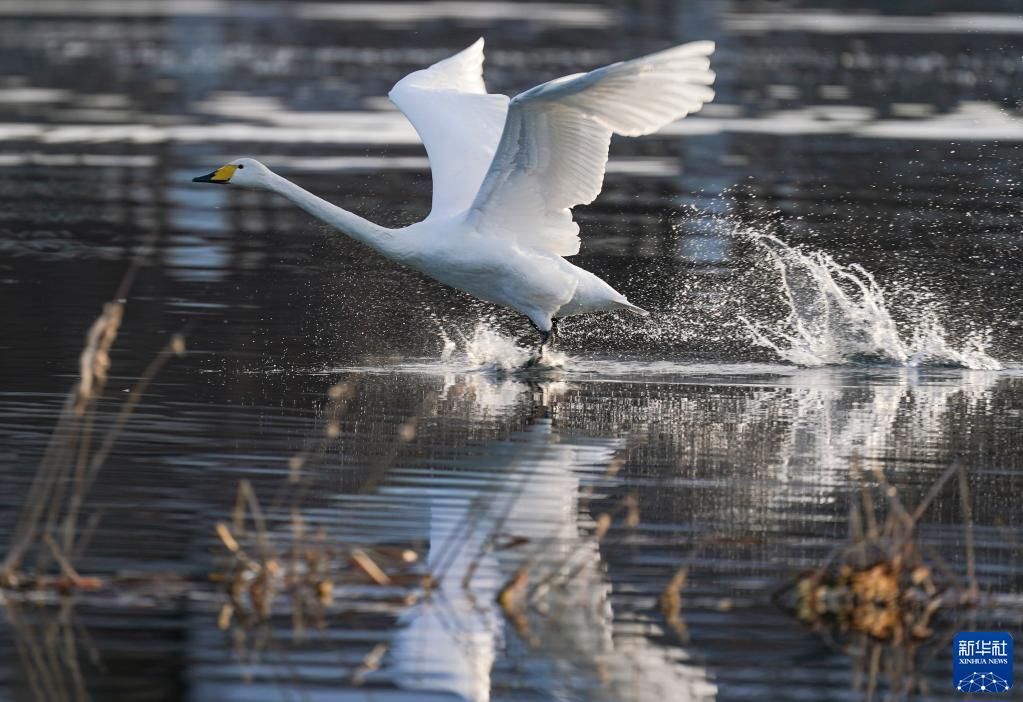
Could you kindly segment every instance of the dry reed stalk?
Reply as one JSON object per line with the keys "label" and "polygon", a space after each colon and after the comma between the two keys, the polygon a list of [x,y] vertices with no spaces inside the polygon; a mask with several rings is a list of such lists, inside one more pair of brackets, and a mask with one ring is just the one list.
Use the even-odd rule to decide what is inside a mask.
{"label": "dry reed stalk", "polygon": [[382,570],[370,556],[360,549],[354,549],[350,555],[351,562],[360,571],[376,584],[382,586],[390,586],[392,582],[388,575]]}
{"label": "dry reed stalk", "polygon": [[89,659],[97,660],[98,655],[84,630],[79,627],[74,617],[73,599],[62,598],[57,609],[31,606],[31,610],[23,612],[20,603],[7,601],[4,608],[7,620],[14,634],[13,638],[20,666],[26,677],[33,699],[57,702],[87,702],[90,698],[79,662],[78,646],[80,639],[84,643]]}
{"label": "dry reed stalk", "polygon": [[[567,556],[563,562],[547,570],[546,574],[532,586],[527,599],[533,605],[553,587],[563,587],[571,582],[583,572],[587,565],[585,559],[580,563],[573,565],[573,561],[578,553],[585,553],[585,550],[577,550]],[[638,499],[633,493],[625,496],[610,513],[603,513],[598,516],[593,533],[593,539],[598,543],[604,539],[614,522],[614,518],[625,512],[625,525],[632,530],[640,524],[639,515]],[[537,557],[553,543],[553,536],[537,541],[532,552]],[[612,461],[606,474],[609,475],[611,469],[617,470],[618,461]]]}
{"label": "dry reed stalk", "polygon": [[379,669],[381,662],[389,647],[387,643],[380,643],[375,646],[364,658],[358,667],[353,672],[351,676],[351,683],[356,686],[361,686],[365,681],[366,676],[370,673]]}
{"label": "dry reed stalk", "polygon": [[[97,580],[81,578],[72,562],[82,554],[98,523],[99,513],[91,514],[83,530],[79,529],[79,517],[86,497],[136,407],[156,375],[172,356],[184,354],[184,337],[175,334],[144,371],[95,447],[94,440],[99,402],[104,395],[111,365],[110,353],[124,318],[125,304],[124,297],[141,263],[141,254],[133,262],[119,287],[117,299],[105,304],[101,313],[89,328],[79,359],[79,378],[65,399],[54,429],[34,476],[0,570],[0,587],[12,588],[37,587],[95,587]],[[25,570],[25,557],[32,557],[32,571]],[[59,568],[60,578],[50,574],[51,563]]]}
{"label": "dry reed stalk", "polygon": [[688,578],[688,567],[681,567],[676,572],[662,592],[659,598],[659,605],[661,613],[669,627],[673,630],[682,643],[689,643],[688,631],[685,622],[681,615],[682,605],[682,594]]}
{"label": "dry reed stalk", "polygon": [[[218,614],[218,627],[225,629],[237,623],[243,630],[251,623],[267,622],[273,614],[275,602],[281,601],[291,606],[293,637],[300,638],[310,618],[321,625],[329,607],[334,605],[334,586],[339,581],[368,581],[380,587],[422,585],[422,575],[407,572],[418,562],[418,554],[407,548],[376,550],[330,543],[322,528],[311,538],[300,510],[294,508],[288,512],[288,521],[272,519],[262,507],[250,483],[242,479],[237,492],[231,527],[223,522],[216,523],[214,530],[225,550],[226,560],[221,570],[210,574],[211,580],[221,584],[229,598]],[[402,601],[410,605],[416,598],[406,595]]]}
{"label": "dry reed stalk", "polygon": [[[239,652],[255,660],[260,650],[276,643],[276,630],[269,621],[278,605],[291,607],[291,632],[293,639],[301,639],[309,622],[323,628],[329,610],[335,608],[335,584],[348,582],[364,584],[367,580],[375,586],[406,588],[395,600],[402,608],[416,603],[420,590],[430,590],[431,578],[419,571],[418,554],[409,547],[377,548],[330,542],[323,527],[311,534],[305,523],[303,503],[313,485],[309,469],[323,459],[332,444],[342,437],[342,422],[356,388],[341,381],[329,389],[320,434],[289,459],[286,479],[264,509],[249,481],[239,481],[230,527],[220,522],[213,528],[225,550],[226,560],[222,569],[209,577],[223,587],[228,597],[218,613],[218,628],[233,630]],[[419,412],[398,429],[390,457],[413,438],[424,406],[433,402],[435,396],[428,396]],[[379,665],[386,647],[376,647],[351,676],[356,684]],[[362,488],[362,493],[373,488],[380,472],[391,462],[386,457],[371,467],[369,481]],[[256,638],[247,634],[255,626]]]}
{"label": "dry reed stalk", "polygon": [[[963,465],[957,459],[931,484],[915,508],[906,508],[896,487],[890,484],[880,467],[873,467],[876,489],[867,485],[854,459],[851,473],[861,482],[859,503],[851,504],[848,543],[835,549],[818,568],[799,576],[776,592],[773,599],[828,640],[837,637],[851,642],[840,646],[855,653],[857,677],[870,700],[878,693],[880,676],[886,677],[896,697],[919,691],[923,679],[916,673],[918,652],[936,638],[935,621],[943,614],[973,608],[980,601],[975,572],[975,558],[969,490]],[[967,587],[938,554],[918,540],[917,525],[952,477],[958,475],[967,551]],[[884,519],[878,522],[874,508],[875,495],[879,495],[888,507]],[[884,666],[878,664],[883,653]],[[789,605],[784,598],[794,597]]]}
{"label": "dry reed stalk", "polygon": [[506,619],[511,622],[516,632],[523,640],[532,645],[537,643],[530,637],[528,619],[526,613],[526,593],[529,581],[531,563],[525,563],[517,569],[510,579],[503,585],[496,598],[497,603]]}

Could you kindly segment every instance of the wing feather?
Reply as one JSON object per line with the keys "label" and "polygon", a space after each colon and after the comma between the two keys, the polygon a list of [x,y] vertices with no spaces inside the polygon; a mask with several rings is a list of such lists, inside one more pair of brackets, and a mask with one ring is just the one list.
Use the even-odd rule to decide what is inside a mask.
{"label": "wing feather", "polygon": [[468,48],[425,69],[409,74],[393,87],[388,95],[414,126],[425,146],[430,162],[433,181],[433,193],[430,217],[444,217],[464,212],[471,204],[493,158],[505,120],[508,103],[507,96],[486,93],[482,74],[484,42],[481,38]]}
{"label": "wing feather", "polygon": [[571,207],[592,202],[601,191],[611,135],[637,136],[650,133],[699,109],[714,97],[709,58],[714,49],[713,42],[701,41],[549,82],[522,93],[511,101],[496,152],[471,207],[469,218],[480,233],[515,237],[520,243],[566,256],[579,252],[578,226],[572,221]]}

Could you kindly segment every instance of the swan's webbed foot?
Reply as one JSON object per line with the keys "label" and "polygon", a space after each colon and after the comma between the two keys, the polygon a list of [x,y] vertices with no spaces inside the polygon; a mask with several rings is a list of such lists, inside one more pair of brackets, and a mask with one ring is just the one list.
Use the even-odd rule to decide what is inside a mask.
{"label": "swan's webbed foot", "polygon": [[541,336],[541,341],[538,352],[541,357],[545,346],[553,347],[556,342],[559,335],[559,319],[552,319],[550,331],[545,332],[537,329]]}
{"label": "swan's webbed foot", "polygon": [[533,326],[537,331],[541,337],[536,356],[527,363],[527,366],[536,366],[543,358],[544,350],[548,345],[552,346],[556,339],[557,331],[557,324],[558,320],[551,320],[551,328],[547,331],[542,330],[534,323],[530,320]]}
{"label": "swan's webbed foot", "polygon": [[545,346],[552,342],[553,338],[553,331],[539,331],[541,339],[537,352],[537,360],[542,359]]}

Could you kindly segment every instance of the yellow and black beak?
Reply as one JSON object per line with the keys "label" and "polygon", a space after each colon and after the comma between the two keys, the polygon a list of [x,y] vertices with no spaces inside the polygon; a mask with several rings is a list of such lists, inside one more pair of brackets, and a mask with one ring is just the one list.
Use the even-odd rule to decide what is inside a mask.
{"label": "yellow and black beak", "polygon": [[229,182],[238,166],[228,164],[209,174],[193,178],[193,182],[225,184]]}

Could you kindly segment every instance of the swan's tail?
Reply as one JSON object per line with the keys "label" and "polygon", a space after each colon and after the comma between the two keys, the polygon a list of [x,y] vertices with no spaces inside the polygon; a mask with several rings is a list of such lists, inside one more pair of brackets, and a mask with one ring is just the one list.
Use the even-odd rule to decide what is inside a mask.
{"label": "swan's tail", "polygon": [[646,317],[650,315],[649,312],[624,300],[622,301],[615,301],[611,303],[615,307],[627,310],[640,316]]}

